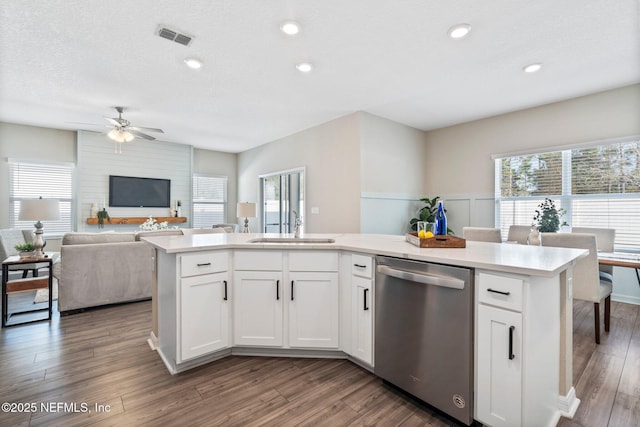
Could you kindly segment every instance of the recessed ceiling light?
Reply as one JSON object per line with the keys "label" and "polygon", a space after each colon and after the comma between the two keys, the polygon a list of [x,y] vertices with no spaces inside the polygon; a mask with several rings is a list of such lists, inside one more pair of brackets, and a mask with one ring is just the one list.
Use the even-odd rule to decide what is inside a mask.
{"label": "recessed ceiling light", "polygon": [[304,73],[308,73],[312,71],[313,67],[312,63],[304,62],[296,65],[296,67],[300,72]]}
{"label": "recessed ceiling light", "polygon": [[184,58],[184,63],[190,68],[194,69],[198,69],[202,67],[202,65],[203,65],[201,61],[195,58],[186,58],[185,60]]}
{"label": "recessed ceiling light", "polygon": [[542,68],[542,63],[533,63],[523,67],[523,71],[527,73],[534,73],[538,71]]}
{"label": "recessed ceiling light", "polygon": [[300,26],[297,22],[293,21],[286,21],[282,23],[280,27],[281,31],[288,35],[294,35],[298,34],[300,30]]}
{"label": "recessed ceiling light", "polygon": [[471,25],[469,24],[463,23],[454,26],[449,29],[448,33],[451,38],[455,39],[459,39],[463,38],[469,33],[471,29]]}

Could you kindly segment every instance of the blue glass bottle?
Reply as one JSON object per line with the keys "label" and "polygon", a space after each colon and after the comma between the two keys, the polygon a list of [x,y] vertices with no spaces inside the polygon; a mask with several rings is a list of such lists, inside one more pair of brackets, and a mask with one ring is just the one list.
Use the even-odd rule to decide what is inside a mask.
{"label": "blue glass bottle", "polygon": [[447,221],[442,201],[439,200],[437,210],[435,216],[435,235],[447,235]]}

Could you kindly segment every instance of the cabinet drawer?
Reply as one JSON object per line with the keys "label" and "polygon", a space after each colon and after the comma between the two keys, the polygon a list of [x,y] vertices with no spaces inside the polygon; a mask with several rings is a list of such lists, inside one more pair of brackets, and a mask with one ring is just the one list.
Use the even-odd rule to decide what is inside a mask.
{"label": "cabinet drawer", "polygon": [[478,286],[479,293],[478,298],[480,303],[485,303],[491,305],[521,312],[523,305],[523,289],[524,281],[521,279],[484,273],[479,273]]}
{"label": "cabinet drawer", "polygon": [[351,258],[352,262],[351,271],[353,275],[355,275],[367,278],[372,278],[373,266],[373,258],[372,256],[356,254],[352,254]]}
{"label": "cabinet drawer", "polygon": [[291,251],[289,254],[289,271],[319,271],[338,271],[338,253],[334,251]]}
{"label": "cabinet drawer", "polygon": [[181,277],[186,277],[219,272],[228,271],[228,252],[199,252],[197,253],[182,255],[180,263],[181,265]]}
{"label": "cabinet drawer", "polygon": [[250,271],[281,271],[283,267],[282,264],[282,251],[276,251],[265,250],[253,251],[249,250],[247,251],[235,251],[234,256],[234,266],[235,270]]}

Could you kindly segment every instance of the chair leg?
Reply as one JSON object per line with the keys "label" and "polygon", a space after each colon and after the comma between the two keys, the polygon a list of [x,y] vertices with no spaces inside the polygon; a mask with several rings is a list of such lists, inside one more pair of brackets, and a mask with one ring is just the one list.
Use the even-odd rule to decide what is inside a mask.
{"label": "chair leg", "polygon": [[38,269],[33,269],[32,272],[32,277],[38,277]]}
{"label": "chair leg", "polygon": [[27,278],[28,272],[30,270],[22,270],[22,278]]}
{"label": "chair leg", "polygon": [[610,328],[610,313],[611,297],[610,295],[605,298],[604,315],[604,317],[605,331],[609,332]]}
{"label": "chair leg", "polygon": [[595,340],[596,344],[600,344],[600,316],[599,303],[594,303],[594,308],[595,328]]}

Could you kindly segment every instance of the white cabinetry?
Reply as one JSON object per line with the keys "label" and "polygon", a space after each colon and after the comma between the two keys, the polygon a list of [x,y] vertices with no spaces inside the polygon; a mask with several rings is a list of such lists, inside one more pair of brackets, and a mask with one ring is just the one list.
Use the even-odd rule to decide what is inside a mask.
{"label": "white cabinetry", "polygon": [[284,295],[282,269],[282,251],[237,251],[234,256],[234,345],[278,347],[283,346],[283,305]]}
{"label": "white cabinetry", "polygon": [[178,340],[177,358],[178,363],[229,347],[229,323],[230,315],[228,305],[230,298],[230,291],[228,283],[228,252],[205,252],[194,254],[187,254],[179,256],[180,270],[178,301]]}
{"label": "white cabinetry", "polygon": [[372,366],[373,363],[373,257],[368,255],[352,254],[350,267],[351,275],[350,279],[351,285],[351,355]]}
{"label": "white cabinetry", "polygon": [[559,284],[557,279],[476,272],[476,284],[478,303],[476,315],[476,419],[484,424],[495,427],[525,425],[547,426],[555,425],[558,419],[559,337]]}
{"label": "white cabinetry", "polygon": [[339,303],[338,254],[334,252],[315,252],[297,251],[289,253],[289,278],[290,286],[288,290],[289,324],[289,343],[290,347],[307,348],[339,348]]}

